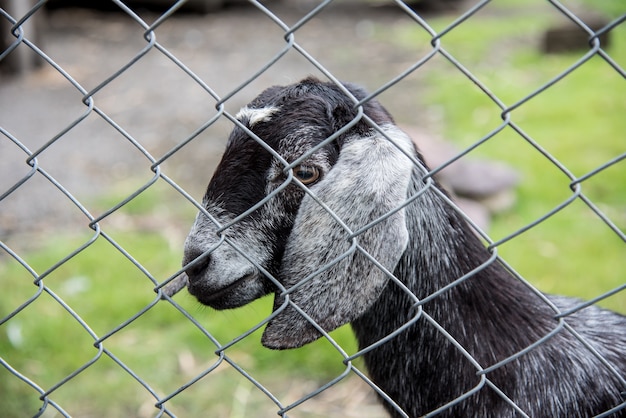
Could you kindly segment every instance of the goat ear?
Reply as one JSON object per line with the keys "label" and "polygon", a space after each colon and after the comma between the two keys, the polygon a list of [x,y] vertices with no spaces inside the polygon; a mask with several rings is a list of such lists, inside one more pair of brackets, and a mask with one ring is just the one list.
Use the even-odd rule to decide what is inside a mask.
{"label": "goat ear", "polygon": [[[322,336],[310,319],[325,331],[330,331],[361,316],[379,296],[388,282],[389,276],[371,260],[371,257],[391,273],[407,247],[408,237],[404,209],[397,210],[406,201],[409,182],[414,165],[398,147],[410,155],[415,155],[415,148],[409,137],[393,125],[384,125],[383,130],[393,143],[384,136],[372,130],[369,136],[348,138],[342,148],[337,163],[321,181],[310,189],[320,201],[326,204],[333,215],[308,194],[303,199],[285,249],[281,267],[281,281],[287,290],[286,295],[276,295],[273,309],[280,310],[287,298],[289,303],[267,324],[261,343],[270,348],[282,349],[299,347]],[[341,220],[350,230],[343,227],[334,217]],[[380,222],[368,226],[371,222],[383,218]],[[362,229],[354,238],[349,235]],[[302,310],[310,320],[293,307]]]}

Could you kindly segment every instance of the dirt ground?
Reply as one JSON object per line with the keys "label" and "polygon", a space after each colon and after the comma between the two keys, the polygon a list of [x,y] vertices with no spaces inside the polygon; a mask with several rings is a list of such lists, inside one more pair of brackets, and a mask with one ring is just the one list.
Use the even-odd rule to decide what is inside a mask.
{"label": "dirt ground", "polygon": [[[83,204],[94,217],[99,216],[92,202],[106,196],[128,194],[154,176],[149,166],[200,128],[216,114],[216,100],[205,87],[224,98],[244,84],[285,48],[284,29],[253,6],[236,6],[209,15],[175,14],[156,29],[155,38],[158,45],[176,57],[207,86],[197,82],[156,48],[149,48],[142,27],[127,14],[80,9],[41,10],[43,26],[36,46],[73,78],[75,86],[46,62],[34,72],[19,76],[2,74],[0,80],[0,126],[33,153],[52,140],[37,158],[37,164]],[[399,9],[363,6],[355,3],[343,3],[329,8],[295,32],[295,41],[335,76],[374,89],[403,71],[422,56],[428,45],[417,47],[394,42],[391,36],[401,22],[410,22],[410,18]],[[69,224],[86,225],[85,215],[49,181],[39,174],[29,177],[31,166],[25,163],[27,154],[3,135],[0,141],[0,192],[5,192],[28,176],[27,181],[0,202],[0,236],[14,244],[35,241],[38,233]],[[213,125],[162,165],[163,172],[198,199],[220,154],[230,126],[223,120]],[[300,53],[291,49],[271,67],[226,102],[225,110],[234,112],[269,85],[291,83],[309,75],[321,75],[320,71]],[[386,104],[398,120],[427,125],[428,113],[416,110],[420,79],[412,76],[402,82],[400,93]],[[274,14],[288,25],[296,24],[314,5],[310,2],[275,2],[269,5]],[[139,16],[150,25],[160,14],[138,9]],[[90,111],[83,101],[86,92],[90,92],[96,111]],[[118,71],[137,57],[141,57],[119,76]],[[134,145],[123,135],[122,130],[139,143]],[[105,121],[98,111],[115,122],[115,127]],[[100,84],[117,74],[111,82]]]}

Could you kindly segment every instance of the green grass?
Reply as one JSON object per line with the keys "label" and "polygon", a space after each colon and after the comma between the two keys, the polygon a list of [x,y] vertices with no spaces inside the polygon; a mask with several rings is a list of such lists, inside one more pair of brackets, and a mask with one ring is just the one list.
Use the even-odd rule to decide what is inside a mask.
{"label": "green grass", "polygon": [[[99,237],[93,244],[44,278],[45,285],[76,312],[100,339],[136,314],[149,307],[155,299],[152,282],[110,243]],[[217,347],[204,333],[184,318],[181,313],[166,302],[159,302],[120,332],[104,340],[103,346],[146,381],[161,397],[172,392],[219,359],[214,353]],[[0,337],[0,350],[3,359],[46,390],[99,355],[91,335],[60,304],[44,291],[34,302],[4,325]],[[142,404],[153,405],[154,401],[142,386],[105,354],[101,354],[95,364],[76,377],[73,382],[53,393],[50,397],[76,416],[95,414],[101,416],[135,415]],[[325,382],[343,371],[340,355],[323,340],[304,349],[281,353],[260,348],[260,333],[256,332],[227,350],[226,354],[278,393],[287,390],[282,375],[304,375],[309,379]],[[217,312],[201,307],[190,295],[182,294],[176,300],[200,321],[207,332],[223,345],[250,329],[271,312],[271,299],[266,298],[238,310]],[[180,261],[178,255],[167,250],[167,241],[156,232],[136,232],[111,233],[149,272],[175,272]],[[219,380],[205,378],[199,387],[208,386],[207,393],[190,403],[173,402],[175,410],[184,415],[198,416],[215,404],[221,404],[239,387],[249,385],[248,381],[223,363]],[[11,262],[0,265],[0,285],[5,289],[0,306],[0,316],[4,316],[37,292],[31,277],[19,264]],[[34,414],[40,405],[36,392],[0,368],[0,403],[7,415]],[[76,237],[62,237],[28,258],[29,265],[38,273],[73,251],[62,243],[76,241]],[[354,352],[355,347],[349,330],[345,328],[333,334],[346,350]],[[263,396],[255,402],[267,402]]]}
{"label": "green grass", "polygon": [[[548,21],[541,19],[502,19],[496,15],[464,22],[459,29],[442,38],[442,46],[453,55],[506,106],[524,102],[510,113],[512,122],[542,150],[565,167],[575,177],[581,177],[625,152],[626,112],[626,84],[621,76],[597,55],[583,64],[566,77],[538,95],[526,101],[527,97],[578,61],[584,54],[542,55],[537,48],[540,33]],[[626,254],[625,243],[578,198],[564,209],[532,229],[500,245],[499,252],[516,270],[542,290],[586,298],[595,297],[624,283],[623,264]],[[490,234],[495,241],[505,239],[531,222],[545,215],[572,196],[569,177],[520,134],[507,126],[493,138],[473,151],[470,156],[491,158],[507,162],[522,174],[515,207],[494,220]],[[444,60],[438,60],[426,77],[427,93],[422,100],[425,106],[435,104],[442,109],[443,135],[463,148],[471,146],[502,125],[501,109],[475,85]],[[626,230],[626,167],[622,161],[581,183],[581,191],[622,231]],[[626,28],[620,27],[612,32],[611,47],[607,50],[613,59],[623,66],[626,61]],[[626,293],[622,292],[600,304],[626,313]],[[477,54],[475,49],[467,46],[482,39],[482,47],[502,43],[511,45],[511,50],[496,48],[498,55],[486,49]],[[431,25],[444,27],[449,21],[434,21]],[[497,68],[490,60],[500,60]]]}

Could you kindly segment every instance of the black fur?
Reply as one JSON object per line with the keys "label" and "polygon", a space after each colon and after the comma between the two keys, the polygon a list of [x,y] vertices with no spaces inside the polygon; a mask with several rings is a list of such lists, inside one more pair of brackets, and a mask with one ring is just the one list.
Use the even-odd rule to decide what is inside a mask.
{"label": "black fur", "polygon": [[[403,332],[363,355],[372,380],[411,418],[433,412],[469,392],[473,394],[441,411],[441,417],[521,417],[510,401],[529,416],[554,417],[588,417],[622,405],[612,416],[626,417],[625,391],[626,361],[626,317],[593,306],[560,320],[555,318],[557,311],[499,264],[454,209],[444,200],[445,192],[435,183],[425,184],[419,164],[406,171],[407,159],[378,132],[409,147],[408,152],[423,166],[420,154],[393,125],[392,117],[374,99],[363,105],[364,113],[379,126],[372,126],[363,118],[341,136],[307,158],[322,171],[320,180],[309,189],[344,218],[352,230],[357,230],[416,195],[412,202],[356,238],[360,248],[327,270],[317,271],[351,248],[351,237],[300,187],[292,183],[263,206],[224,233],[236,244],[224,244],[210,254],[205,253],[217,244],[217,227],[200,214],[186,244],[184,265],[203,255],[205,261],[188,270],[190,292],[205,304],[221,309],[239,306],[268,293],[276,292],[275,309],[283,309],[266,328],[262,343],[273,348],[298,347],[320,336],[319,332],[294,309],[295,304],[328,331],[350,321],[361,348],[369,347],[411,320],[415,322]],[[355,102],[334,84],[308,79],[294,85],[269,88],[247,106],[252,109],[276,108],[248,128],[290,163],[355,119]],[[273,192],[286,178],[275,158],[239,128],[234,128],[222,160],[209,186],[203,204],[223,224]],[[522,351],[550,335],[542,344],[485,374],[479,372]],[[372,263],[366,254],[374,257],[410,290],[410,295]],[[425,303],[415,304],[475,269],[476,273]],[[576,306],[580,301],[559,297],[548,297],[562,311]],[[363,90],[349,83],[344,86],[360,101],[367,96]],[[240,256],[241,251],[255,255],[254,264]],[[458,349],[439,328],[443,329],[464,348]],[[402,416],[390,404],[384,403],[391,415]],[[399,178],[389,180],[387,169],[397,171]],[[362,151],[363,165],[352,157]],[[258,266],[270,272],[271,279],[260,273]],[[392,194],[405,187],[400,200]]]}

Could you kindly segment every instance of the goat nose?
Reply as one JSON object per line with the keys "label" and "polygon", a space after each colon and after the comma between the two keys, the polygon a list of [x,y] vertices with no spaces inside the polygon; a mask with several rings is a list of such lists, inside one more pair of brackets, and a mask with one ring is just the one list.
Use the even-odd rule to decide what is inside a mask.
{"label": "goat nose", "polygon": [[183,261],[183,266],[185,267],[191,264],[193,264],[185,269],[190,282],[194,282],[201,278],[204,272],[208,267],[210,263],[211,259],[210,254],[204,254],[203,250],[197,249],[192,249],[185,252],[185,255]]}

